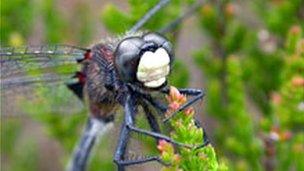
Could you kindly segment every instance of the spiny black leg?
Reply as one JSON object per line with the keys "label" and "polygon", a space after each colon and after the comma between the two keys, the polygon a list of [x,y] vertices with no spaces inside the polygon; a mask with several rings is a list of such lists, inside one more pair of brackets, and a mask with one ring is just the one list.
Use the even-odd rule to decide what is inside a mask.
{"label": "spiny black leg", "polygon": [[[163,139],[174,144],[187,147],[191,147],[192,146],[180,143],[179,143],[175,141],[168,137],[158,133],[144,130],[137,128],[134,125],[134,119],[136,111],[136,109],[135,98],[131,98],[129,95],[126,100],[125,108],[125,120],[122,126],[122,128],[119,141],[115,155],[114,159],[115,163],[117,163],[119,171],[124,171],[124,167],[129,165],[140,164],[153,161],[156,161],[160,163],[164,164],[158,156],[153,156],[135,160],[125,160],[124,157],[129,137],[130,131],[135,131],[133,132],[141,133],[146,135],[151,136],[157,139]],[[154,124],[152,129],[157,129]],[[152,121],[151,123],[158,123],[153,121]],[[202,148],[202,145],[198,146]]]}
{"label": "spiny black leg", "polygon": [[204,96],[205,95],[204,91],[200,89],[188,88],[180,88],[178,89],[181,94],[187,94],[185,95],[195,96],[201,94]]}
{"label": "spiny black leg", "polygon": [[176,145],[185,147],[190,148],[194,147],[191,145],[186,144],[178,142],[174,140],[167,136],[157,133],[145,130],[135,127],[131,125],[127,125],[128,128],[132,131],[142,134],[153,137],[157,139],[161,139],[166,140],[166,141]]}
{"label": "spiny black leg", "polygon": [[147,103],[145,102],[143,102],[142,106],[144,110],[146,116],[152,131],[155,132],[160,133],[160,128],[158,123],[155,117],[152,113]]}
{"label": "spiny black leg", "polygon": [[[206,132],[204,128],[201,124],[197,118],[195,118],[195,124],[198,128],[202,128],[204,133],[203,142],[204,143],[197,148],[199,148],[204,146],[210,143],[209,139]],[[155,100],[151,98],[149,102],[152,102],[151,105],[158,110],[163,111],[163,110],[166,111],[167,109],[168,108],[164,106],[166,105],[161,103],[160,102]]]}
{"label": "spiny black leg", "polygon": [[67,170],[72,171],[82,171],[86,170],[86,168],[88,161],[89,156],[90,158],[91,151],[96,142],[98,135],[104,131],[105,131],[107,125],[105,121],[95,118],[89,118],[87,122],[86,126],[79,143],[75,149],[74,152],[73,156],[70,162]]}
{"label": "spiny black leg", "polygon": [[145,95],[147,94],[143,95],[142,95],[146,102],[150,103],[155,109],[157,109],[159,114],[162,115],[167,111],[167,105],[165,104],[163,104],[153,98],[149,95]]}
{"label": "spiny black leg", "polygon": [[122,162],[124,161],[124,157],[127,146],[127,144],[129,140],[130,136],[130,132],[127,128],[125,122],[123,122],[121,129],[120,135],[118,143],[114,157],[114,161],[117,165],[118,169],[118,171],[124,171],[124,164]]}
{"label": "spiny black leg", "polygon": [[[190,88],[178,88],[179,92],[182,94],[190,95],[191,96],[195,96],[201,94],[203,94],[203,96],[205,95],[204,91],[200,89]],[[164,87],[161,91],[162,93],[169,94],[170,90],[170,87]]]}
{"label": "spiny black leg", "polygon": [[[120,136],[116,151],[114,158],[114,162],[116,163],[118,167],[118,171],[123,171],[125,170],[125,166],[139,164],[153,161],[157,161],[161,163],[162,163],[158,156],[147,157],[145,158],[133,160],[125,160],[124,156],[126,151],[128,140],[129,142],[130,134],[130,130],[127,126],[126,123],[129,118],[125,117],[125,120],[122,125],[121,130]],[[125,105],[125,116],[126,114],[131,112],[134,113],[136,112],[136,107],[134,101],[134,97],[133,100],[127,97],[127,102],[125,103],[130,105]],[[133,119],[132,119],[127,122],[133,121]]]}
{"label": "spiny black leg", "polygon": [[136,104],[135,106],[134,99],[136,98],[130,98],[132,97],[128,96],[126,102],[125,109],[125,119],[127,128],[135,132],[153,137],[157,139],[162,139],[173,144],[190,148],[193,146],[187,144],[181,143],[174,140],[169,137],[158,133],[145,130],[138,128],[134,126],[135,108]]}
{"label": "spiny black leg", "polygon": [[[161,103],[162,102],[157,101],[150,96],[146,95],[144,98],[149,101],[151,105],[157,109],[157,110],[162,111],[163,114],[167,109],[166,105]],[[201,95],[203,98],[204,94],[203,91],[199,89],[191,89],[187,88],[185,89],[179,89],[179,92],[182,94],[187,94],[185,95],[200,97]],[[195,118],[195,123],[198,128],[202,128],[204,133],[203,142],[200,146],[196,147],[199,148],[203,147],[210,143],[207,134],[204,128],[201,124],[197,118]],[[164,93],[169,94],[169,89],[166,88],[161,91]],[[199,99],[201,98],[197,98]]]}

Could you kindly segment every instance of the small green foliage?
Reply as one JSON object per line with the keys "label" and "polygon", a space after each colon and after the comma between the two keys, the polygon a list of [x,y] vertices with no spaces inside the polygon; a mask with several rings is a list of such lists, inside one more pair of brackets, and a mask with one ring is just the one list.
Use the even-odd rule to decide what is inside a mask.
{"label": "small green foliage", "polygon": [[288,37],[288,40],[294,40],[296,36],[299,40],[296,43],[292,41],[288,41],[286,45],[287,51],[286,55],[284,59],[286,64],[281,75],[282,83],[283,83],[280,88],[279,91],[272,94],[272,105],[274,114],[274,118],[276,121],[274,126],[278,127],[276,132],[272,131],[270,132],[275,133],[280,137],[276,140],[275,148],[276,147],[278,159],[280,161],[277,166],[278,170],[288,170],[292,169],[299,170],[303,170],[304,168],[303,162],[299,161],[299,158],[304,158],[304,135],[302,130],[304,129],[304,68],[304,38],[299,39],[299,37],[295,34],[295,28],[297,33],[299,33],[302,31],[298,28],[292,27],[288,36],[292,36],[293,38]]}
{"label": "small green foliage", "polygon": [[12,159],[18,159],[13,166],[12,164],[11,166],[12,167],[7,169],[15,171],[34,170],[40,170],[38,169],[39,157],[39,152],[37,147],[37,143],[32,139],[28,139],[25,141],[21,143],[23,144],[17,145],[16,144],[14,151],[11,155]]}
{"label": "small green foliage", "polygon": [[[178,147],[177,146],[175,150],[172,145],[164,140],[160,140],[158,147],[161,153],[161,159],[170,166],[162,168],[163,171],[175,171],[177,170],[184,171],[201,170],[199,171],[210,170],[218,170],[219,166],[214,149],[210,144],[202,148],[192,148]],[[189,108],[179,113],[173,118],[169,121],[172,129],[170,136],[176,141],[187,144],[191,144],[195,146],[201,145],[205,141],[203,140],[204,134],[203,129],[196,126],[194,122],[194,108]],[[167,98],[169,103],[169,107],[168,111],[166,115],[168,116],[186,102],[186,97],[180,94],[176,88],[171,87],[169,96]]]}
{"label": "small green foliage", "polygon": [[11,142],[16,142],[17,137],[18,139],[18,135],[19,135],[21,130],[20,121],[15,120],[11,120],[7,119],[8,120],[2,120],[6,122],[1,122],[0,129],[1,127],[1,145],[1,154],[9,155],[13,153],[15,144]]}
{"label": "small green foliage", "polygon": [[185,67],[184,63],[183,63],[179,60],[175,60],[173,65],[172,72],[169,76],[169,84],[174,85],[178,87],[186,87],[188,85],[189,79],[189,72],[187,68],[188,67]]}
{"label": "small green foliage", "polygon": [[[32,96],[33,100],[26,100],[24,99],[20,101],[22,109],[27,113],[31,115],[34,119],[38,120],[43,123],[45,127],[51,135],[59,140],[66,149],[71,150],[73,149],[73,144],[77,141],[78,133],[80,133],[81,127],[85,122],[86,118],[86,110],[81,109],[81,102],[75,97],[73,93],[66,89],[65,85],[59,85],[56,89],[46,86],[37,86],[36,90]],[[31,107],[31,106],[35,105],[35,108]],[[46,97],[52,97],[50,98],[44,98]]]}
{"label": "small green foliage", "polygon": [[30,8],[34,5],[32,1],[24,0],[10,0],[8,3],[6,0],[2,0],[0,1],[1,5],[0,4],[1,11],[0,17],[1,23],[1,32],[0,30],[1,38],[1,46],[6,45],[17,46],[23,44],[23,42],[18,43],[14,42],[16,41],[10,42],[10,39],[14,38],[16,35],[22,39],[24,38],[28,38],[28,37],[31,32],[32,27],[33,29],[33,16],[34,14],[32,9]]}
{"label": "small green foliage", "polygon": [[[111,32],[118,33],[123,33],[131,27],[130,20],[130,19],[127,15],[123,13],[113,5],[109,4],[111,5],[107,5],[103,11],[102,16],[102,20],[105,26],[107,26]],[[119,25],[119,27],[116,26]]]}
{"label": "small green foliage", "polygon": [[[302,129],[303,115],[298,109],[303,98],[303,85],[301,88],[303,74],[302,61],[299,42],[302,36],[303,22],[303,4],[303,0],[293,0],[267,1],[257,0],[241,3],[229,1],[210,1],[203,6],[199,14],[200,25],[202,29],[202,33],[207,36],[210,43],[194,54],[195,61],[202,71],[207,80],[206,86],[207,90],[206,106],[208,114],[216,119],[218,125],[214,131],[216,136],[215,140],[220,153],[227,157],[220,156],[226,160],[230,170],[268,170],[272,168],[280,170],[289,170],[294,166],[301,168],[293,157],[295,152],[291,151],[293,138],[289,140],[291,133],[295,138],[302,135],[298,132]],[[275,126],[279,127],[280,142],[269,143],[269,139],[261,137],[261,133],[268,135],[277,133],[269,133]],[[256,20],[251,20],[247,18],[245,22],[240,18],[253,15],[245,12],[252,7],[257,14]],[[261,30],[253,24],[248,22],[253,21],[261,24]],[[303,155],[300,149],[298,154]],[[239,11],[240,7],[245,9]]]}
{"label": "small green foliage", "polygon": [[62,36],[64,32],[64,28],[67,27],[64,23],[65,23],[63,18],[58,15],[54,15],[54,13],[59,13],[58,9],[55,8],[55,4],[56,5],[54,0],[46,0],[41,2],[40,10],[42,11],[43,16],[42,16],[45,22],[46,27],[45,32],[47,38],[46,41],[47,42],[54,44],[55,43],[60,43],[61,39],[62,41]]}
{"label": "small green foliage", "polygon": [[[104,25],[110,32],[118,34],[123,34],[129,29],[152,7],[159,1],[157,0],[151,0],[147,1],[137,0],[129,0],[130,8],[128,12],[124,12],[113,5],[107,5],[103,11],[101,19]],[[167,24],[179,15],[183,6],[193,2],[190,0],[185,1],[177,0],[172,0],[168,6],[161,10],[154,16],[143,26],[145,27],[140,30],[144,31],[145,29],[151,31],[156,31],[161,28]]]}

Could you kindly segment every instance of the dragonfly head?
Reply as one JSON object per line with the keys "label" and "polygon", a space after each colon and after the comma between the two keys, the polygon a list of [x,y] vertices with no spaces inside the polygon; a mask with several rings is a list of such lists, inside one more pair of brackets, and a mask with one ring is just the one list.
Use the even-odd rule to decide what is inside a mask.
{"label": "dragonfly head", "polygon": [[120,42],[115,52],[115,61],[116,67],[120,76],[123,81],[131,83],[138,83],[147,88],[156,89],[163,86],[167,81],[167,77],[170,72],[173,60],[173,55],[172,46],[170,42],[162,36],[156,33],[149,33],[139,37],[130,37],[125,39]]}

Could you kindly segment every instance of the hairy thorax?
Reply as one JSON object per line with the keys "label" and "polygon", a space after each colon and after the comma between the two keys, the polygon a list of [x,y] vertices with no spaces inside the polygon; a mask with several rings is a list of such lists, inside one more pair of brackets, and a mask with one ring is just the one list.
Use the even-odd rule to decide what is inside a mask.
{"label": "hairy thorax", "polygon": [[115,70],[113,62],[113,50],[109,46],[102,44],[97,44],[92,48],[91,55],[91,60],[87,61],[84,65],[83,70],[86,76],[86,81],[84,89],[85,96],[90,108],[91,114],[95,116],[104,118],[109,117],[114,114],[118,106],[117,101],[117,97],[118,93],[115,87],[110,87],[115,85],[114,81],[117,76],[115,73]]}

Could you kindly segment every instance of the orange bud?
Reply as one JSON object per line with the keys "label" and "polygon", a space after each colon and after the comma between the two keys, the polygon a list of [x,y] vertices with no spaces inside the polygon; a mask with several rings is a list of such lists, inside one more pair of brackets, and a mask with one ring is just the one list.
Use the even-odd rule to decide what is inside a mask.
{"label": "orange bud", "polygon": [[292,85],[298,87],[303,86],[304,88],[304,78],[300,76],[294,76],[292,79]]}
{"label": "orange bud", "polygon": [[206,16],[213,14],[214,10],[210,4],[207,4],[203,5],[203,6],[201,10],[201,13],[204,15],[208,15]]}
{"label": "orange bud", "polygon": [[225,12],[228,17],[233,16],[235,13],[235,5],[232,3],[228,3],[225,7]]}
{"label": "orange bud", "polygon": [[301,31],[301,27],[299,25],[295,25],[290,28],[290,33],[294,35],[296,35],[300,33]]}
{"label": "orange bud", "polygon": [[187,108],[184,112],[186,116],[190,116],[194,114],[194,110],[191,106],[190,108]]}
{"label": "orange bud", "polygon": [[286,132],[281,133],[280,138],[281,140],[285,141],[291,139],[292,135],[293,134],[289,131],[284,131]]}
{"label": "orange bud", "polygon": [[276,92],[275,92],[271,94],[271,99],[272,103],[276,104],[274,105],[279,105],[281,103],[282,99],[280,94]]}
{"label": "orange bud", "polygon": [[177,103],[181,105],[187,101],[187,100],[186,96],[182,95],[178,90],[178,89],[172,86],[170,88],[169,95],[166,97],[169,103],[173,103],[173,102]]}
{"label": "orange bud", "polygon": [[176,99],[181,95],[177,88],[172,86],[170,88],[169,96],[170,95],[172,99]]}
{"label": "orange bud", "polygon": [[179,98],[179,103],[182,104],[186,103],[187,100],[186,96],[182,95],[180,95]]}
{"label": "orange bud", "polygon": [[158,150],[162,152],[166,150],[166,146],[167,147],[169,143],[167,141],[163,140],[159,140],[157,147]]}
{"label": "orange bud", "polygon": [[177,110],[180,106],[181,105],[177,102],[173,102],[169,104],[169,109],[174,111]]}
{"label": "orange bud", "polygon": [[177,154],[175,154],[173,158],[173,160],[177,163],[179,163],[181,160],[181,156]]}

